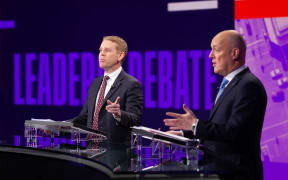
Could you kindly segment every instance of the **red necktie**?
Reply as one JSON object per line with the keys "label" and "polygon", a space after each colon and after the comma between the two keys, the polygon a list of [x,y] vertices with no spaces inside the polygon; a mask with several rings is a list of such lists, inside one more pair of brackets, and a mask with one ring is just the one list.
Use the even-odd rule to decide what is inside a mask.
{"label": "red necktie", "polygon": [[98,130],[98,120],[100,109],[103,103],[105,90],[106,89],[107,81],[109,78],[110,77],[106,75],[103,79],[103,80],[100,91],[99,95],[98,100],[94,114],[93,120],[92,129],[97,130]]}

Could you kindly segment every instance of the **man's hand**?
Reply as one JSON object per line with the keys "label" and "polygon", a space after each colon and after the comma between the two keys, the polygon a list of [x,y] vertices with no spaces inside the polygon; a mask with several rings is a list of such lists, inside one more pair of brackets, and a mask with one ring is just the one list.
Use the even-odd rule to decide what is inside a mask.
{"label": "man's hand", "polygon": [[108,105],[106,106],[106,110],[111,113],[115,116],[119,118],[121,117],[120,104],[119,105],[120,97],[118,96],[115,101],[116,102],[111,102],[109,99],[107,102]]}
{"label": "man's hand", "polygon": [[196,123],[197,119],[197,118],[193,112],[184,104],[183,103],[183,108],[186,113],[184,114],[180,114],[171,112],[167,112],[166,115],[168,116],[175,117],[172,119],[164,119],[164,122],[166,126],[170,126],[170,129],[173,130],[192,130],[192,125]]}
{"label": "man's hand", "polygon": [[167,131],[167,133],[180,136],[183,136],[183,132],[179,131],[178,131],[170,130],[172,131]]}

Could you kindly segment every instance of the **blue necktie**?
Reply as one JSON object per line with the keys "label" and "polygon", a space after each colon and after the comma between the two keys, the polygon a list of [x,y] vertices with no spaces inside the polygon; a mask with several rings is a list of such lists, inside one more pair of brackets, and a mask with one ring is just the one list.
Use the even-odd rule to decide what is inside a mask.
{"label": "blue necktie", "polygon": [[225,86],[229,81],[226,79],[224,77],[221,83],[219,91],[216,98],[215,102],[216,104],[216,102],[221,95],[225,88]]}

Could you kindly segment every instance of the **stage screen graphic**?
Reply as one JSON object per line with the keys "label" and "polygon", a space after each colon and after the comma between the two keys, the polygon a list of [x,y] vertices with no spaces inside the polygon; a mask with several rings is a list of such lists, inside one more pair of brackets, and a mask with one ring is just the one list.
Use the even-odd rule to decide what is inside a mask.
{"label": "stage screen graphic", "polygon": [[281,17],[277,18],[266,18],[246,19],[236,20],[235,23],[236,30],[242,33],[245,38],[247,45],[246,63],[254,74],[262,81],[267,93],[268,100],[264,123],[262,131],[261,147],[262,155],[262,160],[270,162],[288,162],[288,156],[287,152],[288,144],[288,105],[287,101],[288,91],[287,92],[288,84],[288,17]]}

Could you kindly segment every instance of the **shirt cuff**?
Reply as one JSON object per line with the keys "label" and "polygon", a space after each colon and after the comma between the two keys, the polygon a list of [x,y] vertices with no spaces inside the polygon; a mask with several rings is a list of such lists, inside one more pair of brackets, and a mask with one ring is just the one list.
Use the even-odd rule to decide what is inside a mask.
{"label": "shirt cuff", "polygon": [[193,125],[192,123],[192,131],[194,136],[196,136],[196,130],[199,119],[196,119],[196,121]]}

